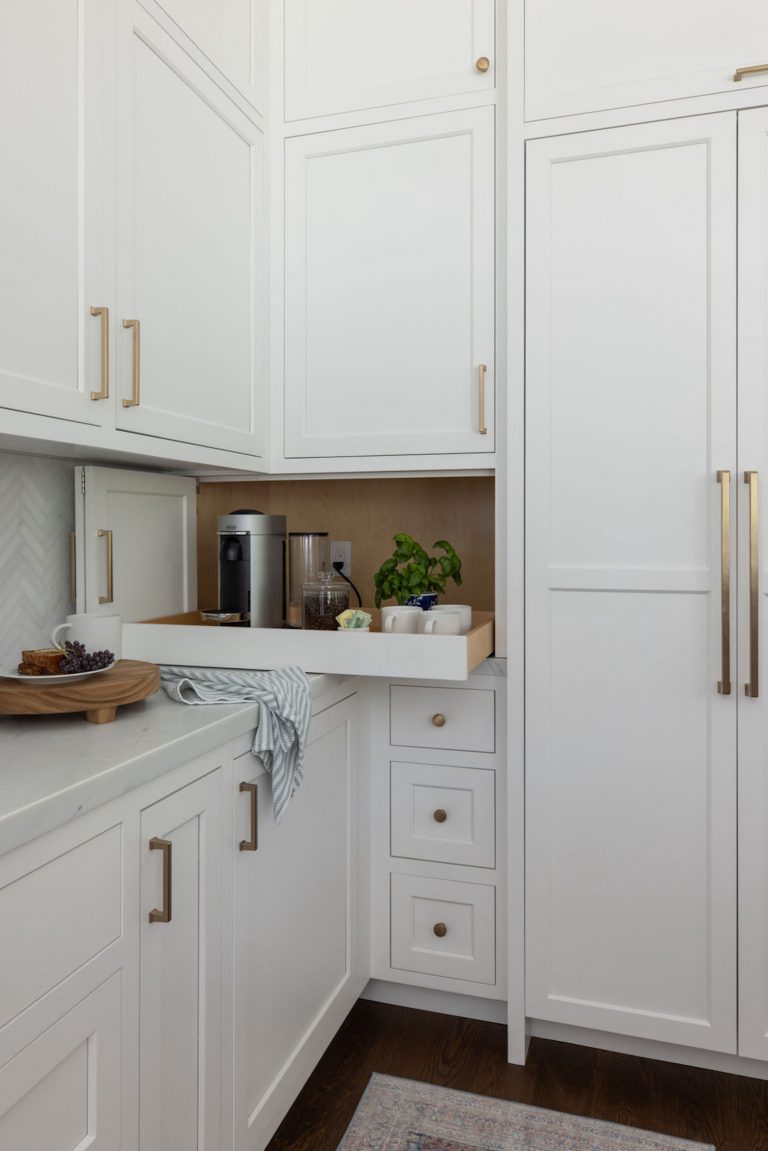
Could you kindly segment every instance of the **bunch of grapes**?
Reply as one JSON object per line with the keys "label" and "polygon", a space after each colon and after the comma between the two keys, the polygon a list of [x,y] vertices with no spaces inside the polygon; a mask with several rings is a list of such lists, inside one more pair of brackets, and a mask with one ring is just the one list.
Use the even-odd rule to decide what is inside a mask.
{"label": "bunch of grapes", "polygon": [[61,674],[72,674],[98,670],[108,667],[113,663],[115,658],[114,653],[105,650],[88,653],[84,645],[77,641],[66,641],[65,646],[66,654],[60,665],[59,670]]}

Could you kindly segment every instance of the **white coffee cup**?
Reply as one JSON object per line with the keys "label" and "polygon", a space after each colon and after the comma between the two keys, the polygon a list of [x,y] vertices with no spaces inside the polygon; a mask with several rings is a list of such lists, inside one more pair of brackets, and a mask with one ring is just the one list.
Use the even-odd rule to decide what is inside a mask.
{"label": "white coffee cup", "polygon": [[52,642],[54,646],[63,645],[66,639],[82,643],[88,652],[107,650],[113,652],[117,661],[121,658],[122,633],[122,618],[118,615],[73,614],[66,617],[65,622],[57,626],[52,633]]}
{"label": "white coffee cup", "polygon": [[461,634],[465,634],[471,630],[472,622],[472,609],[471,605],[457,604],[438,604],[429,609],[431,613],[441,613],[454,611],[460,613],[461,625]]}
{"label": "white coffee cup", "polygon": [[448,635],[461,635],[461,613],[457,610],[449,610],[446,604],[445,610],[437,612],[433,609],[423,613],[423,619],[418,621],[418,632],[427,635],[435,634]]}
{"label": "white coffee cup", "polygon": [[419,617],[426,615],[420,607],[414,606],[386,606],[381,609],[381,630],[385,633],[416,633]]}

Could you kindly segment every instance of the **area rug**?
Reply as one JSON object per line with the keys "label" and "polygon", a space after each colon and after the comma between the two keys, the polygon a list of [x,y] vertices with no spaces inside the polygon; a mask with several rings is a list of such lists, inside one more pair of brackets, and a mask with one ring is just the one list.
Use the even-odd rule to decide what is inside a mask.
{"label": "area rug", "polygon": [[373,1074],[338,1151],[716,1151],[712,1146],[671,1137],[624,1126],[457,1091],[409,1080]]}

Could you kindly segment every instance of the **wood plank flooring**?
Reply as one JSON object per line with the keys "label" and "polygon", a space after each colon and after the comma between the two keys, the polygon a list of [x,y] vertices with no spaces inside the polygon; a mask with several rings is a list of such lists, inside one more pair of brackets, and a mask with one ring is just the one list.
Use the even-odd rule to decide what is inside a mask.
{"label": "wood plank flooring", "polygon": [[359,1000],[271,1142],[267,1151],[335,1151],[369,1078],[374,1071],[633,1126],[715,1145],[718,1151],[768,1151],[768,1082],[535,1039],[525,1068],[510,1066],[505,1059],[506,1029],[497,1025]]}

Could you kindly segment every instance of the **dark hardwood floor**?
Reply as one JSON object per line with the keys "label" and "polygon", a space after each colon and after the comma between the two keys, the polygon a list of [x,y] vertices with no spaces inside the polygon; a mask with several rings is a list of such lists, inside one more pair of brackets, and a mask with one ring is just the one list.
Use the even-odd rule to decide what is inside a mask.
{"label": "dark hardwood floor", "polygon": [[357,1003],[269,1145],[268,1151],[335,1151],[372,1072],[378,1072],[638,1127],[715,1145],[718,1151],[768,1151],[768,1082],[535,1039],[525,1068],[508,1065],[505,1056],[506,1031],[498,1025],[361,1001]]}

